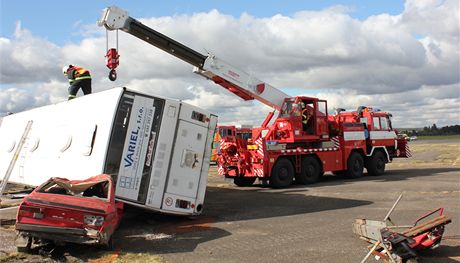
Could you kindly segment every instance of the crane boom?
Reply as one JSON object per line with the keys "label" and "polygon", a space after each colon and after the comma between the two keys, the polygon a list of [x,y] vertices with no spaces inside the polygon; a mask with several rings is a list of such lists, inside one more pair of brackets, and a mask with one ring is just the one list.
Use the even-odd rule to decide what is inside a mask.
{"label": "crane boom", "polygon": [[130,34],[194,66],[194,72],[207,78],[212,80],[226,89],[245,100],[257,100],[279,111],[285,98],[291,97],[282,91],[235,67],[213,55],[204,55],[178,42],[145,25],[133,18],[129,16],[127,12],[115,6],[111,6],[104,9],[102,16],[98,23],[99,26],[103,26],[108,30],[121,30]]}

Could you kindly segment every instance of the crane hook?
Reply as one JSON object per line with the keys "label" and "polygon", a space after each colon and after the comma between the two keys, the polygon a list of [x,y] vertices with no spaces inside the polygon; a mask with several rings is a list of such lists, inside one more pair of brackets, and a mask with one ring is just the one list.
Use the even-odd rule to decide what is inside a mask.
{"label": "crane hook", "polygon": [[110,69],[109,75],[108,76],[110,81],[115,81],[117,77],[116,69],[119,64],[119,57],[120,57],[118,53],[118,29],[116,32],[116,48],[108,48],[108,30],[106,30],[106,43],[107,53],[105,57],[107,58],[106,66]]}
{"label": "crane hook", "polygon": [[109,78],[111,81],[115,81],[117,77],[117,74],[115,70],[119,64],[119,56],[117,50],[118,49],[112,48],[108,50],[106,55],[107,61],[107,66],[110,70],[109,74]]}
{"label": "crane hook", "polygon": [[114,81],[117,79],[117,73],[115,69],[114,69],[110,70],[110,71],[108,76],[109,80]]}

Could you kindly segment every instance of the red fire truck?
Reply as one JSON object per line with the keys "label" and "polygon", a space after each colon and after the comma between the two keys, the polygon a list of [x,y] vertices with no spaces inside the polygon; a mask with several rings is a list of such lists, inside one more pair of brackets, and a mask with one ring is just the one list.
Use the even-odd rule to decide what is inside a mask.
{"label": "red fire truck", "polygon": [[[294,180],[302,184],[315,183],[325,171],[355,178],[362,176],[365,167],[370,175],[380,175],[384,173],[386,163],[391,162],[393,158],[410,156],[406,140],[398,138],[391,124],[391,114],[380,110],[362,106],[355,111],[347,112],[339,109],[336,114],[328,115],[327,101],[316,98],[303,96],[292,97],[246,72],[236,68],[213,55],[204,55],[146,26],[129,16],[127,12],[113,6],[105,9],[99,24],[109,30],[116,30],[120,29],[194,66],[194,72],[212,81],[245,100],[257,100],[274,109],[267,117],[260,127],[252,128],[252,139],[245,140],[234,137],[222,138],[221,151],[218,170],[220,174],[228,178],[233,178],[236,185],[243,186],[252,185],[257,178],[276,188],[288,187]],[[108,56],[108,67],[113,71],[116,66],[111,57],[119,55],[110,48],[112,56]],[[279,112],[277,118],[272,120],[276,110]]]}
{"label": "red fire truck", "polygon": [[[214,135],[214,139],[212,144],[211,163],[217,164],[219,155],[221,155],[221,151],[220,146],[222,142],[226,141],[227,143],[231,141],[236,143],[236,140],[240,139],[246,141],[251,139],[252,135],[252,128],[245,126],[237,127],[234,125],[218,125]],[[222,139],[225,138],[225,140]]]}
{"label": "red fire truck", "polygon": [[[252,141],[234,143],[223,139],[221,146],[221,155],[219,159],[219,174],[228,178],[233,178],[236,185],[243,186],[252,185],[256,179],[265,180],[273,187],[278,188],[285,187],[291,184],[294,180],[301,184],[309,184],[317,182],[323,174],[328,171],[353,178],[361,177],[365,167],[370,175],[383,175],[386,163],[391,162],[393,158],[404,157],[411,157],[406,140],[398,137],[391,124],[391,114],[380,110],[361,106],[355,111],[348,112],[340,111],[332,115],[328,115],[326,101],[308,97],[286,98],[278,117],[271,126],[263,125],[258,128],[254,128]],[[300,110],[305,103],[311,113],[306,122]],[[264,124],[274,115],[270,113]]]}

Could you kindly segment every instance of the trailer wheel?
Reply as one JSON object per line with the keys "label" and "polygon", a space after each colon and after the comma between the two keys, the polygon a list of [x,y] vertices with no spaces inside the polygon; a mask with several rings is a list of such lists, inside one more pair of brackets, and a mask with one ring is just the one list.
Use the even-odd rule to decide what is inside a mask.
{"label": "trailer wheel", "polygon": [[234,184],[240,187],[251,186],[255,182],[257,178],[255,177],[235,177],[234,180]]}
{"label": "trailer wheel", "polygon": [[350,156],[347,163],[348,166],[347,171],[347,176],[350,178],[358,178],[362,176],[363,175],[364,163],[362,156],[358,153],[357,152],[353,152]]}
{"label": "trailer wheel", "polygon": [[288,186],[292,184],[294,176],[294,168],[292,164],[289,160],[285,158],[280,158],[276,163],[272,169],[271,175],[270,178],[270,185],[274,188],[283,188]]}
{"label": "trailer wheel", "polygon": [[321,175],[321,169],[320,165],[317,160],[317,159],[312,156],[306,156],[302,161],[301,172],[300,174],[296,174],[295,178],[298,183],[303,184],[310,184],[314,183],[318,181]]}
{"label": "trailer wheel", "polygon": [[385,156],[382,151],[377,151],[370,157],[369,157],[367,165],[367,170],[369,174],[370,175],[374,176],[378,176],[384,174],[386,162],[385,160]]}

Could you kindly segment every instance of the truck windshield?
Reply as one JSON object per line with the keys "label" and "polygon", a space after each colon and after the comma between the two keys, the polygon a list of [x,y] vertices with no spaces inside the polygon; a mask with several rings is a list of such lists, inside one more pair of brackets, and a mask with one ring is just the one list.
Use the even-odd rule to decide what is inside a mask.
{"label": "truck windshield", "polygon": [[280,112],[279,118],[288,118],[290,117],[292,112],[294,108],[294,99],[290,99],[285,101]]}
{"label": "truck windshield", "polygon": [[219,128],[219,133],[222,138],[225,137],[229,136],[233,136],[233,133],[231,128]]}

